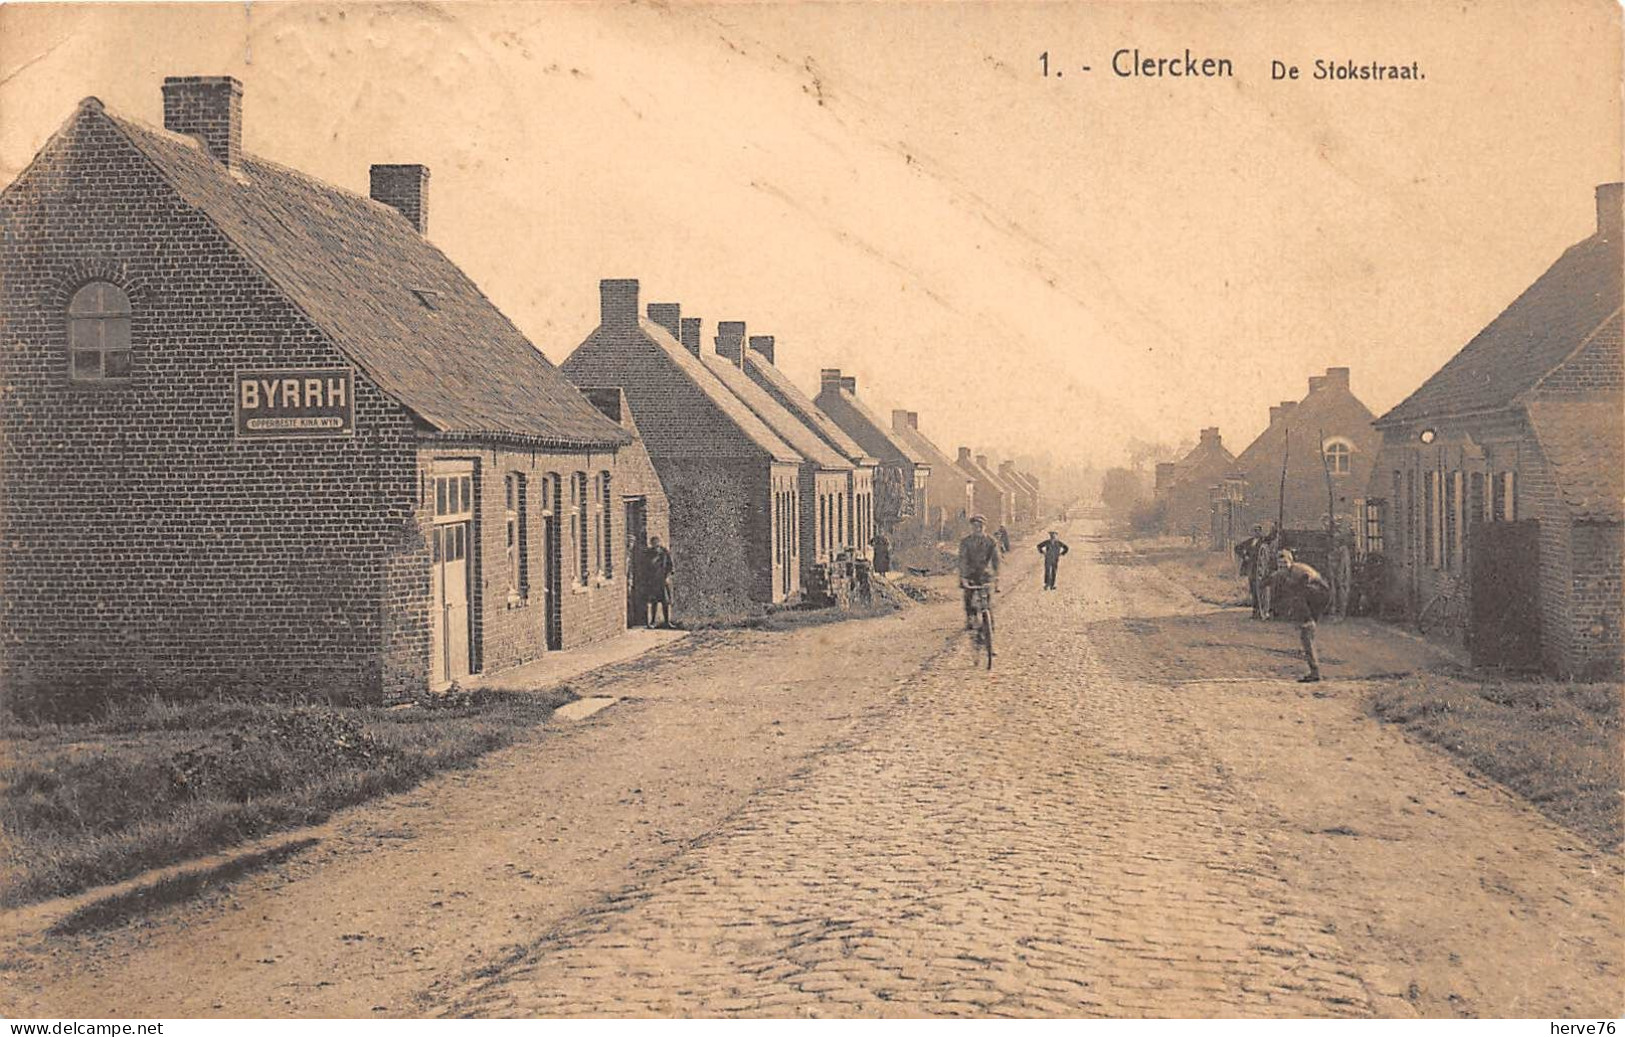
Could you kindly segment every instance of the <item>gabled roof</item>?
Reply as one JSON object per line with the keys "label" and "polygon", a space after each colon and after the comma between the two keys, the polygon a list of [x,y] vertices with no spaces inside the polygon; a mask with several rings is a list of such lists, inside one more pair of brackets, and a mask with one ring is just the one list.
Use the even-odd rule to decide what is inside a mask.
{"label": "gabled roof", "polygon": [[[561,447],[611,447],[631,443],[631,436],[599,413],[451,261],[394,208],[246,154],[234,173],[212,158],[197,140],[111,115],[89,98],[75,117],[104,119],[130,142],[187,203],[201,213],[381,389],[439,432],[513,438]],[[429,292],[435,307],[430,310],[418,293]]]}
{"label": "gabled roof", "polygon": [[932,441],[917,429],[908,427],[899,428],[894,425],[893,432],[926,459],[932,468],[931,477],[934,483],[940,471],[944,480],[948,479],[950,471],[959,473],[965,482],[974,482],[973,478],[959,470],[955,461],[938,448]]}
{"label": "gabled roof", "polygon": [[1575,519],[1619,523],[1625,515],[1625,417],[1617,398],[1610,400],[1556,400],[1531,402],[1527,407],[1530,424],[1551,468],[1560,493]]}
{"label": "gabled roof", "polygon": [[1498,409],[1512,404],[1577,349],[1621,307],[1624,254],[1617,232],[1611,239],[1597,234],[1569,248],[1544,274],[1411,395],[1376,421],[1379,427],[1442,416]]}
{"label": "gabled roof", "polygon": [[854,465],[834,450],[810,428],[781,405],[743,370],[721,355],[702,352],[701,361],[724,385],[778,436],[802,456],[820,469],[850,471]]}
{"label": "gabled roof", "polygon": [[[1279,472],[1284,453],[1290,465],[1294,458],[1312,458],[1312,467],[1317,474],[1321,470],[1319,434],[1323,430],[1328,436],[1345,434],[1345,430],[1322,426],[1327,412],[1341,394],[1336,388],[1325,388],[1308,394],[1303,400],[1272,423],[1235,458],[1234,465],[1237,472],[1258,478],[1257,472]],[[1348,393],[1346,398],[1356,405],[1355,413],[1366,427],[1370,425],[1373,415],[1358,398]],[[1289,428],[1291,443],[1287,443]]]}
{"label": "gabled roof", "polygon": [[866,454],[861,447],[790,380],[785,374],[752,349],[745,357],[746,371],[756,383],[786,410],[801,420],[835,450],[857,465],[871,466],[877,463],[876,459]]}
{"label": "gabled roof", "polygon": [[930,467],[930,461],[911,445],[896,434],[895,430],[886,422],[881,421],[878,416],[859,400],[856,394],[842,387],[826,386],[820,392],[838,393],[843,402],[860,418],[872,427],[876,434],[886,442],[912,465]]}
{"label": "gabled roof", "polygon": [[[746,440],[776,461],[799,464],[804,458],[763,422],[709,367],[680,344],[664,327],[641,317],[635,324],[611,327],[600,324],[566,360],[563,367],[572,377],[581,377],[584,381],[611,384],[593,354],[606,350],[618,354],[617,363],[640,364],[648,362],[661,363],[685,379],[722,413]],[[645,442],[653,438],[647,415],[643,420]]]}

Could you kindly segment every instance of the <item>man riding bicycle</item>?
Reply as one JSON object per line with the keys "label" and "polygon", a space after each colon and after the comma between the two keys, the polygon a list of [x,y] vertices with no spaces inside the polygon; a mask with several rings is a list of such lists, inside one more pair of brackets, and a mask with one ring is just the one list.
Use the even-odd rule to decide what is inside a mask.
{"label": "man riding bicycle", "polygon": [[972,532],[961,540],[959,551],[959,570],[966,617],[966,629],[975,629],[978,617],[975,599],[975,589],[991,584],[996,588],[999,569],[1000,550],[996,541],[985,533],[985,519],[980,514],[970,518]]}

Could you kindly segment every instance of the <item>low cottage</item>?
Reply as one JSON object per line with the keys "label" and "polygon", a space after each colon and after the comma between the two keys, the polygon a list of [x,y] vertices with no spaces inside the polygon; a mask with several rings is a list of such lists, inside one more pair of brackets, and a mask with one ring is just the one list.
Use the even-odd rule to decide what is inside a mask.
{"label": "low cottage", "polygon": [[963,534],[969,516],[975,513],[974,501],[975,479],[958,469],[954,461],[918,429],[918,412],[894,410],[892,414],[892,431],[931,465],[932,476],[926,488],[923,517],[925,530],[932,539],[940,539]]}
{"label": "low cottage", "polygon": [[11,697],[149,690],[183,693],[242,687],[379,701],[615,635],[626,628],[626,560],[620,531],[633,509],[660,510],[660,491],[630,458],[637,437],[585,399],[426,236],[429,171],[422,165],[373,165],[370,198],[334,187],[242,151],[242,84],[227,76],[165,79],[162,131],[112,113],[88,97],[0,197],[0,326],[4,326],[0,543],[0,674]]}
{"label": "low cottage", "polygon": [[858,397],[855,377],[843,376],[841,369],[822,369],[820,376],[820,391],[813,402],[868,455],[880,462],[875,476],[876,527],[895,535],[907,527],[919,528],[923,520],[923,501],[927,494],[931,465],[925,457],[899,436]]}
{"label": "low cottage", "polygon": [[1548,270],[1416,391],[1375,422],[1383,440],[1367,490],[1371,535],[1387,559],[1387,588],[1392,604],[1415,614],[1452,592],[1466,606],[1465,640],[1476,662],[1586,676],[1619,674],[1622,648],[1622,523],[1625,501],[1625,366],[1621,334],[1623,245],[1620,183],[1596,189],[1596,232],[1565,251]]}
{"label": "low cottage", "polygon": [[[667,324],[639,317],[639,283],[632,278],[600,281],[600,324],[560,366],[564,374],[581,386],[620,388],[636,417],[643,441],[668,498],[678,608],[689,613],[717,614],[759,603],[792,601],[801,592],[801,470],[806,460],[753,413],[701,357],[700,321],[673,314]],[[669,324],[677,324],[681,340],[671,334]]]}

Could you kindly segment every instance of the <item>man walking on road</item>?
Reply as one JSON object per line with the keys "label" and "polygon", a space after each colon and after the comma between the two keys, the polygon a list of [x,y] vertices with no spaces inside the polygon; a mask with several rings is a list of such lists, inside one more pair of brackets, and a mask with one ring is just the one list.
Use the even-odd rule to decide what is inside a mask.
{"label": "man walking on road", "polygon": [[1283,548],[1279,553],[1279,565],[1274,578],[1282,601],[1290,603],[1301,620],[1300,637],[1309,671],[1299,682],[1317,682],[1322,679],[1316,643],[1317,622],[1331,600],[1331,586],[1318,571],[1307,564],[1295,561],[1291,551]]}
{"label": "man walking on road", "polygon": [[975,629],[976,616],[972,586],[996,583],[999,570],[1000,549],[996,541],[984,532],[985,520],[980,514],[970,518],[972,532],[961,540],[959,551],[959,567],[967,629]]}
{"label": "man walking on road", "polygon": [[1044,554],[1044,589],[1049,590],[1055,589],[1058,564],[1060,557],[1070,552],[1067,544],[1059,540],[1057,532],[1052,530],[1049,534],[1048,539],[1037,545],[1037,550]]}

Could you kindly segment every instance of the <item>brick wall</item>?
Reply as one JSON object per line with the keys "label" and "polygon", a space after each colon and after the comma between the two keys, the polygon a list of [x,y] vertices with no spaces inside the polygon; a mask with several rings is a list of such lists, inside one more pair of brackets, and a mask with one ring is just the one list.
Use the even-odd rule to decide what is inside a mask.
{"label": "brick wall", "polygon": [[1622,633],[1625,621],[1621,606],[1625,601],[1625,584],[1622,580],[1625,564],[1622,560],[1625,532],[1619,523],[1577,523],[1572,531],[1573,583],[1571,598],[1573,625],[1564,668],[1587,678],[1620,676],[1625,655]]}
{"label": "brick wall", "polygon": [[[94,108],[84,108],[0,200],[0,321],[1,408],[0,643],[7,689],[57,687],[94,675],[145,673],[179,691],[229,684],[374,698],[401,675],[403,650],[417,634],[385,621],[386,589],[414,527],[416,456],[410,417],[358,372],[354,386],[356,435],[311,441],[239,441],[234,432],[233,371],[242,368],[342,366],[345,358],[202,218],[186,206]],[[64,313],[70,293],[89,280],[109,280],[125,292],[132,305],[133,370],[127,386],[88,388],[69,384]]]}

